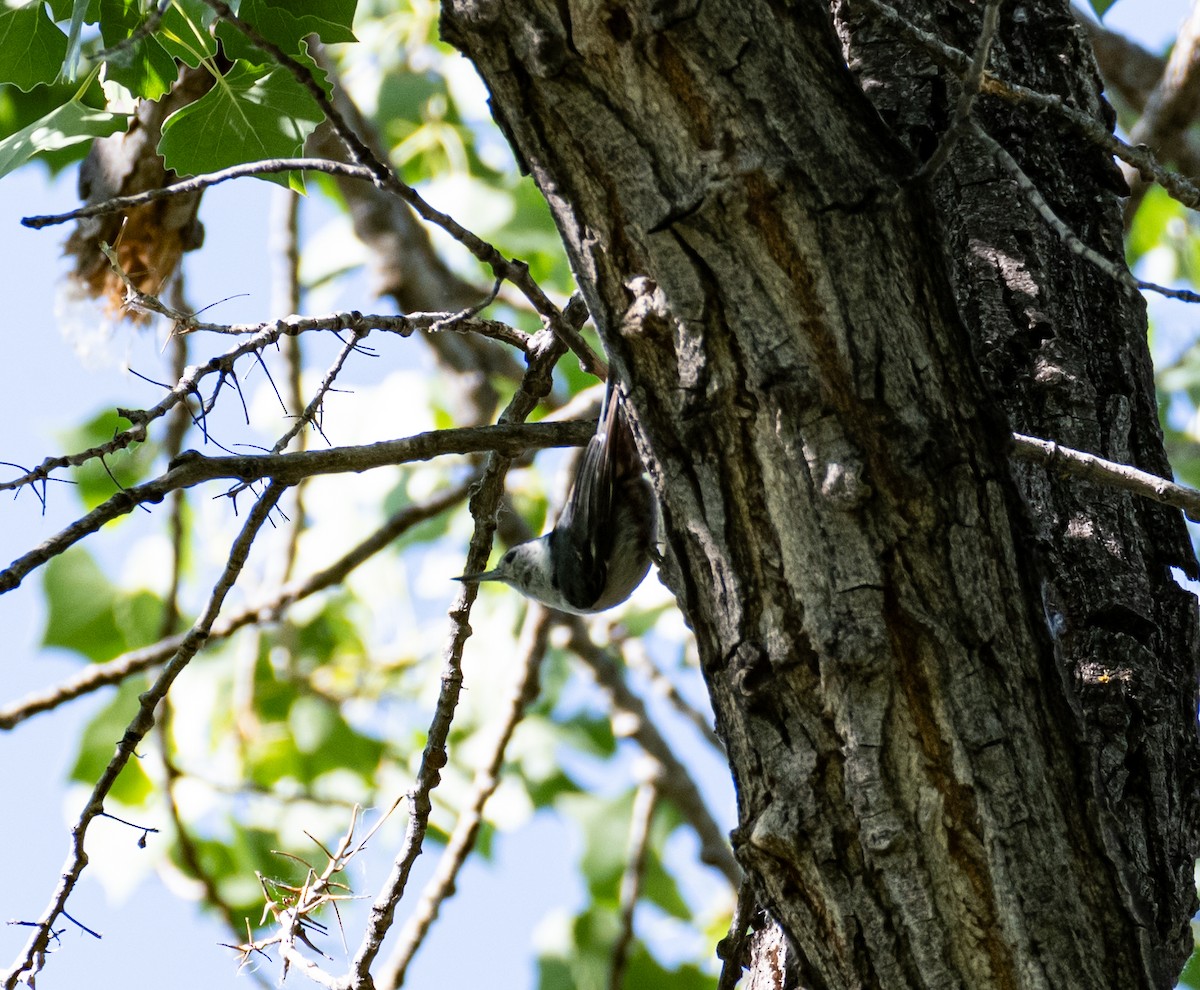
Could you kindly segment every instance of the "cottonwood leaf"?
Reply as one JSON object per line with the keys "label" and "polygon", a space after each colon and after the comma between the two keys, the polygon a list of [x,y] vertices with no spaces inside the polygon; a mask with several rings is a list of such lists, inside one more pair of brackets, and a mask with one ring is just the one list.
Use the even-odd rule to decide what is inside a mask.
{"label": "cottonwood leaf", "polygon": [[0,141],[0,176],[5,175],[24,164],[40,152],[56,151],[93,138],[106,136],[125,129],[129,118],[127,114],[97,110],[73,99],[31,124]]}
{"label": "cottonwood leaf", "polygon": [[0,8],[0,82],[10,82],[26,93],[38,85],[53,82],[58,75],[67,52],[67,37],[50,19],[43,4],[39,2],[14,9]]}
{"label": "cottonwood leaf", "polygon": [[[163,124],[163,135],[158,148],[168,167],[184,177],[260,160],[300,155],[306,138],[324,117],[314,99],[286,70],[276,67],[264,71],[240,61],[202,98],[172,114]],[[284,185],[289,183],[287,176],[263,176]]]}

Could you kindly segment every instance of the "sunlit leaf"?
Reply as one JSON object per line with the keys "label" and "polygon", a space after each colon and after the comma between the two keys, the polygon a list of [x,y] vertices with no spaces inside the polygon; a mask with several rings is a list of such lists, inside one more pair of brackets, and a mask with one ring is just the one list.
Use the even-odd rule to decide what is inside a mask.
{"label": "sunlit leaf", "polygon": [[14,8],[0,7],[0,82],[9,82],[27,92],[37,85],[54,81],[60,72],[67,50],[67,37],[50,19],[42,3],[38,2]]}
{"label": "sunlit leaf", "polygon": [[40,152],[57,151],[75,144],[121,131],[127,126],[128,114],[96,110],[72,99],[43,117],[0,141],[0,176],[5,175],[27,162]]}
{"label": "sunlit leaf", "polygon": [[172,55],[166,51],[155,35],[141,33],[147,16],[138,0],[100,0],[100,15],[99,22],[102,38],[109,53],[106,59],[106,77],[123,85],[135,96],[156,101],[170,90],[177,77],[177,69]]}
{"label": "sunlit leaf", "polygon": [[194,68],[198,66],[204,58],[210,58],[217,54],[217,41],[209,31],[208,26],[216,16],[214,11],[200,0],[173,0],[159,23],[155,36],[164,49],[173,57]]}
{"label": "sunlit leaf", "polygon": [[[297,156],[302,150],[305,139],[324,117],[312,96],[285,70],[277,67],[262,71],[240,61],[205,96],[172,114],[163,124],[163,135],[158,148],[168,167],[183,175],[214,171],[237,164],[273,158]],[[274,180],[287,184],[286,177],[274,176]]]}

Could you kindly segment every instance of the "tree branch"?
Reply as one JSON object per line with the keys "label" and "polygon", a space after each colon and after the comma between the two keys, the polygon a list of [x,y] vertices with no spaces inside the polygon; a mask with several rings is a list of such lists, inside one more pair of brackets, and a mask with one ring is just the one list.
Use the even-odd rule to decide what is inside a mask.
{"label": "tree branch", "polygon": [[523,658],[487,758],[475,774],[472,793],[457,821],[432,877],[426,884],[418,902],[399,934],[395,947],[374,982],[377,990],[392,990],[403,985],[407,969],[439,914],[441,905],[454,893],[459,872],[476,843],[486,804],[500,783],[500,773],[505,753],[517,725],[537,693],[539,668],[548,645],[549,634],[557,621],[557,615],[536,605],[527,613],[526,632],[520,650]]}
{"label": "tree branch", "polygon": [[242,164],[184,179],[166,186],[151,189],[138,193],[114,198],[56,215],[39,215],[23,217],[20,222],[27,228],[38,229],[86,218],[120,212],[141,206],[159,199],[197,192],[233,179],[291,171],[310,171],[370,182],[374,180],[371,171],[363,166],[344,163],[322,158],[299,157],[301,158],[269,159]]}
{"label": "tree branch", "polygon": [[492,452],[511,459],[530,449],[585,445],[595,430],[594,423],[540,423],[432,431],[407,438],[366,445],[269,455],[209,457],[187,450],[170,464],[166,473],[149,482],[119,491],[106,501],[0,571],[0,595],[15,589],[30,572],[108,523],[143,504],[158,504],[169,492],[223,477],[245,483],[267,479],[290,486],[315,475],[361,471],[431,459],[442,455]]}
{"label": "tree branch", "polygon": [[608,986],[610,990],[622,990],[629,952],[634,936],[633,922],[645,869],[652,822],[659,795],[659,783],[664,769],[653,758],[645,757],[650,769],[636,791],[630,818],[630,828],[625,867],[622,874],[619,890],[620,924],[618,936],[613,946]]}
{"label": "tree branch", "polygon": [[1120,464],[1043,439],[1013,433],[1011,449],[1013,456],[1044,465],[1061,473],[1090,481],[1097,484],[1130,492],[1182,511],[1192,520],[1200,522],[1200,492],[1131,466]]}
{"label": "tree branch", "polygon": [[1191,303],[1200,303],[1200,293],[1182,289],[1175,289],[1138,279],[1126,268],[1123,261],[1117,262],[1105,257],[1085,243],[1053,211],[1041,193],[1008,152],[973,120],[970,126],[974,136],[987,150],[999,167],[1010,175],[1028,202],[1071,252],[1083,258],[1109,277],[1130,291],[1146,290]]}
{"label": "tree branch", "polygon": [[[985,72],[980,91],[1014,103],[1019,103],[1049,114],[1067,124],[1077,133],[1134,168],[1144,179],[1159,182],[1175,200],[1192,209],[1200,209],[1200,187],[1177,172],[1165,167],[1148,148],[1133,146],[1119,139],[1108,129],[1091,117],[1070,107],[1060,99],[1001,79]],[[971,57],[915,25],[883,0],[866,0],[869,4],[906,37],[929,55],[934,61],[961,76],[969,70]]]}
{"label": "tree branch", "polygon": [[307,67],[261,35],[254,27],[237,16],[223,0],[202,0],[263,51],[269,54],[309,92],[353,157],[369,169],[376,184],[396,194],[424,219],[441,228],[490,268],[496,277],[510,282],[522,292],[551,329],[576,355],[585,371],[602,379],[606,377],[606,365],[582,338],[573,322],[565,317],[530,275],[526,263],[505,256],[492,245],[461,225],[450,216],[433,208],[363,141],[339,112]]}
{"label": "tree branch", "polygon": [[20,980],[31,984],[44,965],[54,923],[65,911],[65,906],[87,863],[84,842],[90,823],[104,812],[104,801],[122,770],[154,723],[154,711],[178,675],[202,647],[226,597],[244,566],[255,538],[287,486],[273,482],[255,504],[231,549],[227,563],[202,612],[152,686],[140,696],[138,710],[117,745],[116,752],[95,785],[89,800],[72,830],[71,847],[57,888],[49,906],[37,923],[36,930],[5,979],[4,990],[14,990]]}
{"label": "tree branch", "polygon": [[[14,479],[0,483],[0,491],[17,489],[47,480],[53,471],[83,464],[93,459],[114,453],[146,439],[147,426],[193,395],[199,395],[199,383],[214,373],[227,376],[240,358],[255,353],[287,336],[311,330],[345,331],[356,332],[375,329],[407,336],[419,330],[431,331],[461,329],[504,341],[527,351],[530,339],[526,334],[497,321],[475,319],[462,321],[458,328],[453,322],[456,314],[440,313],[414,314],[406,317],[376,316],[351,313],[317,317],[292,317],[268,323],[237,325],[192,323],[183,329],[188,332],[201,331],[250,335],[248,339],[202,364],[191,366],[159,403],[147,409],[117,409],[117,414],[134,424],[105,443],[76,453],[46,458],[41,464]],[[199,419],[204,430],[203,414],[207,412],[216,394],[216,389],[207,404],[202,404]]]}

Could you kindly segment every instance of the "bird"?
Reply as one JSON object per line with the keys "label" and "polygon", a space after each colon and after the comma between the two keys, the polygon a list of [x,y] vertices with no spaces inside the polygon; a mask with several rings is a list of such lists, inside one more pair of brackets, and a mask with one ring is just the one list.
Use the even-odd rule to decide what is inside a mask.
{"label": "bird", "polygon": [[461,575],[454,579],[463,582],[499,581],[552,608],[582,616],[603,611],[627,600],[648,572],[657,531],[657,511],[652,490],[627,421],[623,396],[610,380],[596,429],[580,460],[571,489],[555,526],[547,534],[508,548],[492,570]]}

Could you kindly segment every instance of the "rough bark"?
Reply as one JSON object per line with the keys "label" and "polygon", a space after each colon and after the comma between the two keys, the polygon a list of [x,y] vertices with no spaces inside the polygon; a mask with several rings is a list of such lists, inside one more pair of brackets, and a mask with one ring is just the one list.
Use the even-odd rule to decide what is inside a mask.
{"label": "rough bark", "polygon": [[[1139,307],[1040,230],[1010,181],[968,144],[933,188],[908,180],[954,107],[954,80],[900,48],[881,23],[838,21],[859,78],[849,72],[827,7],[818,2],[443,0],[443,33],[475,62],[492,93],[494,114],[551,204],[582,288],[630,397],[663,510],[672,584],[693,627],[739,795],[735,850],[791,942],[802,987],[1169,987],[1184,957],[1195,837],[1195,622],[1190,602],[1171,584],[1168,564],[1193,569],[1178,517],[1121,496],[1078,490],[1024,468],[1017,486],[1005,453],[1009,424],[1164,471]],[[1120,229],[1111,164],[1016,111],[995,136],[1029,143],[1027,166],[1084,237],[1116,253]],[[1077,105],[1099,110],[1093,77],[1064,3],[1020,6],[1040,29],[1007,32],[1003,66],[1043,66],[1042,88],[1071,84]],[[941,4],[935,28],[973,38],[978,6]],[[868,40],[891,66],[871,65],[856,45]]]}

